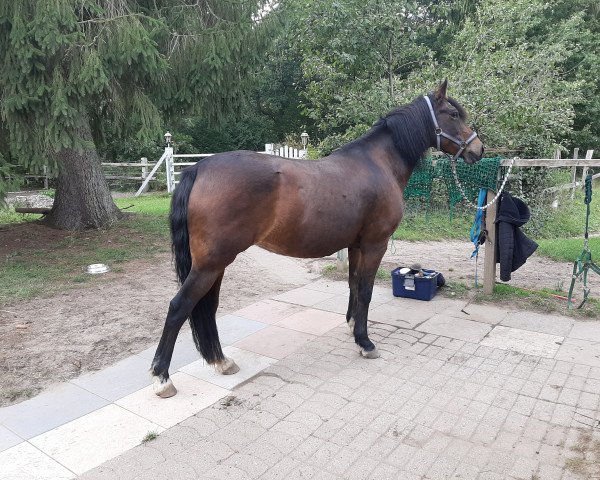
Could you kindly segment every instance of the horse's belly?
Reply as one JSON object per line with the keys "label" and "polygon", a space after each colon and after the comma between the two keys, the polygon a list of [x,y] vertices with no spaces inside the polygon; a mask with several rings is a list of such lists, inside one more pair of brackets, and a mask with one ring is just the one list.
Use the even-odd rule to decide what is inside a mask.
{"label": "horse's belly", "polygon": [[271,252],[292,257],[305,258],[318,258],[330,255],[350,245],[354,239],[350,233],[344,234],[333,229],[329,232],[305,231],[285,232],[279,235],[275,232],[260,240],[257,245]]}

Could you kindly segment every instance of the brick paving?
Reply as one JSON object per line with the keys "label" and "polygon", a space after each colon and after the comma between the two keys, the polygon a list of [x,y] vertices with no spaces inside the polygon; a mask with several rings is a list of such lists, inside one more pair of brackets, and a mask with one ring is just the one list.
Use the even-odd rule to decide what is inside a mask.
{"label": "brick paving", "polygon": [[[158,435],[158,439],[142,444],[80,476],[85,479],[213,479],[217,480],[276,479],[438,480],[447,478],[489,480],[513,479],[538,480],[600,478],[600,430],[596,429],[600,399],[600,364],[597,356],[586,362],[563,360],[582,356],[561,343],[563,338],[536,332],[534,340],[550,342],[544,349],[534,348],[538,355],[520,353],[518,344],[512,351],[484,345],[488,334],[469,331],[461,341],[461,331],[443,336],[421,330],[435,330],[418,325],[370,323],[370,334],[382,354],[380,359],[369,360],[361,358],[345,324],[313,339],[234,390],[231,395]],[[557,353],[557,348],[567,348],[566,354]],[[527,351],[527,333],[522,348]]]}

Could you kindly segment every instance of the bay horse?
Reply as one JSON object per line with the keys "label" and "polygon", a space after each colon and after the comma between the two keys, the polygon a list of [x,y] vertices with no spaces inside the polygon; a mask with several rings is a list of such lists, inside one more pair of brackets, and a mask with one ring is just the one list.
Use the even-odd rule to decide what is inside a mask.
{"label": "bay horse", "polygon": [[484,152],[483,144],[466,124],[466,112],[456,101],[446,95],[447,79],[435,91],[391,112],[376,123],[368,133],[318,161],[294,160],[247,151],[239,151],[216,154],[183,171],[172,199],[170,223],[175,264],[181,287],[170,303],[163,331],[151,368],[155,394],[165,398],[177,394],[168,372],[178,332],[185,321],[189,318],[195,344],[204,359],[222,374],[235,374],[239,369],[233,360],[223,355],[217,330],[216,319],[220,288],[225,269],[242,252],[254,244],[277,254],[303,258],[318,258],[348,247],[349,269],[349,303],[346,317],[362,356],[375,359],[379,354],[367,335],[367,317],[376,272],[388,245],[388,240],[403,217],[403,191],[415,166],[429,148],[435,147],[471,163],[478,161]]}

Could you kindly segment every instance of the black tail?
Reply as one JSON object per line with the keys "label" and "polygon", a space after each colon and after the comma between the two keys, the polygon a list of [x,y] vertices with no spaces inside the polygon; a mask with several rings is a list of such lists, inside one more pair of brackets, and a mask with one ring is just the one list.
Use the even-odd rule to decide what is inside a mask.
{"label": "black tail", "polygon": [[[192,267],[192,262],[189,241],[188,222],[187,217],[189,196],[197,175],[197,167],[191,167],[182,171],[179,183],[173,195],[171,206],[170,223],[172,247],[177,275],[181,284],[185,281]],[[205,360],[210,364],[217,362],[224,358],[221,348],[216,323],[216,313],[218,301],[220,282],[220,277],[207,294],[197,303],[190,316],[190,324],[196,346]]]}

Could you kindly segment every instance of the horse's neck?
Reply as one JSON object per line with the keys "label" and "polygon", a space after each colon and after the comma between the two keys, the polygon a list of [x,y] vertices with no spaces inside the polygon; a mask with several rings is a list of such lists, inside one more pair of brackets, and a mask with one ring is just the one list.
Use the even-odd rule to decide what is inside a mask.
{"label": "horse's neck", "polygon": [[[380,139],[378,139],[376,151],[379,153],[378,160],[387,166],[401,188],[405,188],[413,171],[416,166],[407,161],[398,150],[394,144],[390,134],[382,134]],[[426,154],[424,150],[423,155]]]}

